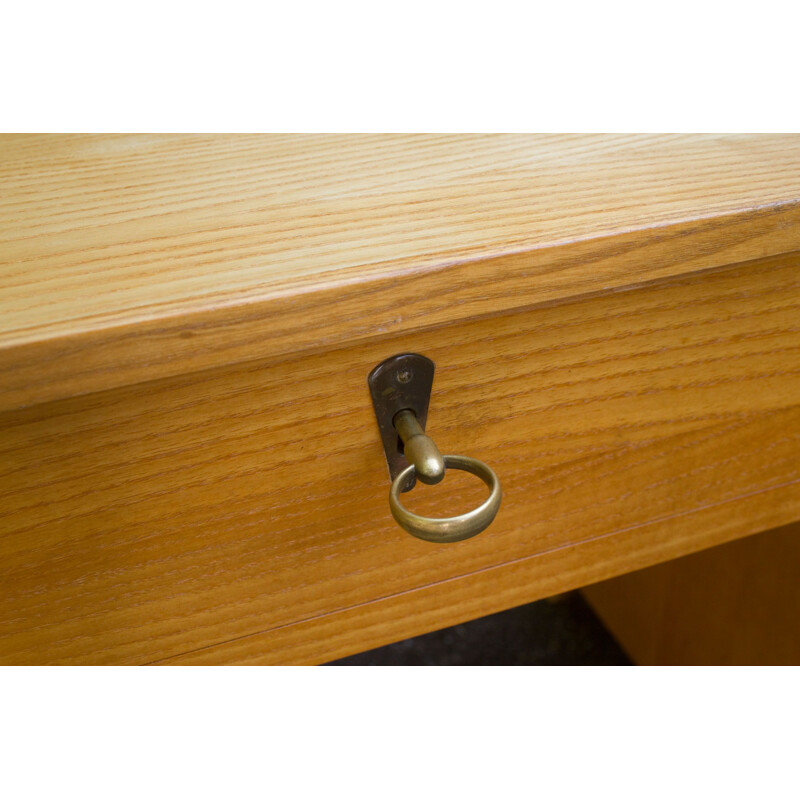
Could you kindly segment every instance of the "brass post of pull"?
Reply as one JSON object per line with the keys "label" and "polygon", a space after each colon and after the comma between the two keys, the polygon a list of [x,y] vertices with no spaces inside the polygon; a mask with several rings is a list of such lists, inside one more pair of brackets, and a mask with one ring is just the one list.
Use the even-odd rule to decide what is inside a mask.
{"label": "brass post of pull", "polygon": [[445,472],[445,462],[438,448],[432,439],[426,435],[412,410],[405,409],[398,412],[393,419],[393,424],[404,445],[404,454],[409,463],[414,465],[416,477],[424,483],[431,485],[439,483],[443,479]]}

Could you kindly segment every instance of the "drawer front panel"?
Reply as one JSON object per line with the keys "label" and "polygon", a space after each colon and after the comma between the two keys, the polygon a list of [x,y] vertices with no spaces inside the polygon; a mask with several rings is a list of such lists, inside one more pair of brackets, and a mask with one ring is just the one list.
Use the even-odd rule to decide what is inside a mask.
{"label": "drawer front panel", "polygon": [[[800,258],[795,254],[662,283],[278,362],[246,364],[32,407],[0,416],[2,450],[0,660],[6,663],[141,663],[157,661],[319,661],[455,621],[482,598],[485,613],[586,583],[754,531],[735,524],[745,497],[755,526],[768,527],[800,513],[798,442],[800,435]],[[388,476],[366,384],[366,373],[385,357],[407,350],[424,353],[438,364],[427,428],[443,452],[474,456],[494,467],[504,487],[501,514],[486,532],[460,544],[436,546],[414,539],[396,526],[388,510]],[[448,475],[444,483],[413,494],[412,508],[436,515],[469,508],[482,493],[476,480]],[[408,621],[378,630],[365,620],[372,604],[384,604],[391,618]],[[349,635],[328,639],[321,633],[338,614]],[[692,514],[717,521],[692,531]],[[541,558],[533,573],[512,566]],[[421,613],[419,597],[430,597],[434,609]],[[466,587],[447,600],[444,586]]]}

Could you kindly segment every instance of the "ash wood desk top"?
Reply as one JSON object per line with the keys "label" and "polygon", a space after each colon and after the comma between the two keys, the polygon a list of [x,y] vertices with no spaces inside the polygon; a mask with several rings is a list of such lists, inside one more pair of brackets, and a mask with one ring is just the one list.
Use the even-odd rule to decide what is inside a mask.
{"label": "ash wood desk top", "polygon": [[[316,663],[612,577],[800,519],[800,323],[800,136],[181,136],[0,136],[0,663]],[[489,529],[469,541],[438,546],[412,538],[390,519],[386,465],[365,380],[370,369],[389,355],[421,351],[438,365],[427,426],[443,451],[473,456],[495,468],[503,486],[503,507]],[[411,509],[434,517],[458,513],[480,502],[475,486],[449,474],[443,483],[410,496]]]}
{"label": "ash wood desk top", "polygon": [[794,250],[800,247],[800,137],[781,135],[624,135],[511,135],[3,135],[0,146],[0,408],[13,408],[238,362],[369,340]]}

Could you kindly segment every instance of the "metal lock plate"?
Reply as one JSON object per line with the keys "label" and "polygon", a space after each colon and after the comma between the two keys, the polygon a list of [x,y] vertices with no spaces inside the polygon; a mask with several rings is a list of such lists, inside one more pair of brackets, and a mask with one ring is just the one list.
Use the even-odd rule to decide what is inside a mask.
{"label": "metal lock plate", "polygon": [[[395,414],[405,409],[413,411],[421,427],[425,429],[434,373],[434,362],[420,354],[406,353],[388,358],[375,367],[370,373],[367,379],[382,440],[388,468],[392,480],[410,464],[402,452],[402,443],[393,424]],[[410,478],[402,488],[403,492],[409,491],[415,484],[415,478]]]}

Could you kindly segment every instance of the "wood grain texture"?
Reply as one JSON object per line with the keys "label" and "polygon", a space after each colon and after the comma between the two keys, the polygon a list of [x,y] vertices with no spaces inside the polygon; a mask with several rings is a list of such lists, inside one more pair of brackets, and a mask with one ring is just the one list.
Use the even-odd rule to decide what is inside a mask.
{"label": "wood grain texture", "polygon": [[0,136],[0,408],[14,408],[240,362],[337,347],[725,265],[800,249],[800,136],[634,135],[598,136],[84,136]]}
{"label": "wood grain texture", "polygon": [[[717,545],[796,518],[799,485],[795,482],[718,504],[694,508],[687,514],[673,516],[529,557],[522,558],[482,570],[303,621],[235,639],[158,662],[177,665],[272,664],[306,665],[335,659],[493,613],[584,586],[587,582],[606,579],[705,547],[715,550]],[[761,431],[768,436],[776,432],[767,425]]]}
{"label": "wood grain texture", "polygon": [[797,567],[800,562],[800,522],[587,587],[583,593],[637,663],[676,665],[800,665],[800,584]]}
{"label": "wood grain texture", "polygon": [[[791,254],[599,296],[294,358],[253,362],[11,411],[0,416],[0,565],[0,657],[4,662],[131,663],[162,661],[321,661],[463,618],[615,575],[800,517],[799,407],[800,373],[800,254]],[[366,385],[366,374],[380,359],[404,350],[421,350],[438,364],[428,428],[443,451],[476,456],[494,467],[504,486],[504,506],[490,530],[470,541],[442,548],[412,538],[396,527],[387,510],[388,479]],[[411,496],[418,510],[445,513],[476,501],[476,487],[449,474],[445,483]],[[429,600],[435,606],[416,618],[413,611]]]}

